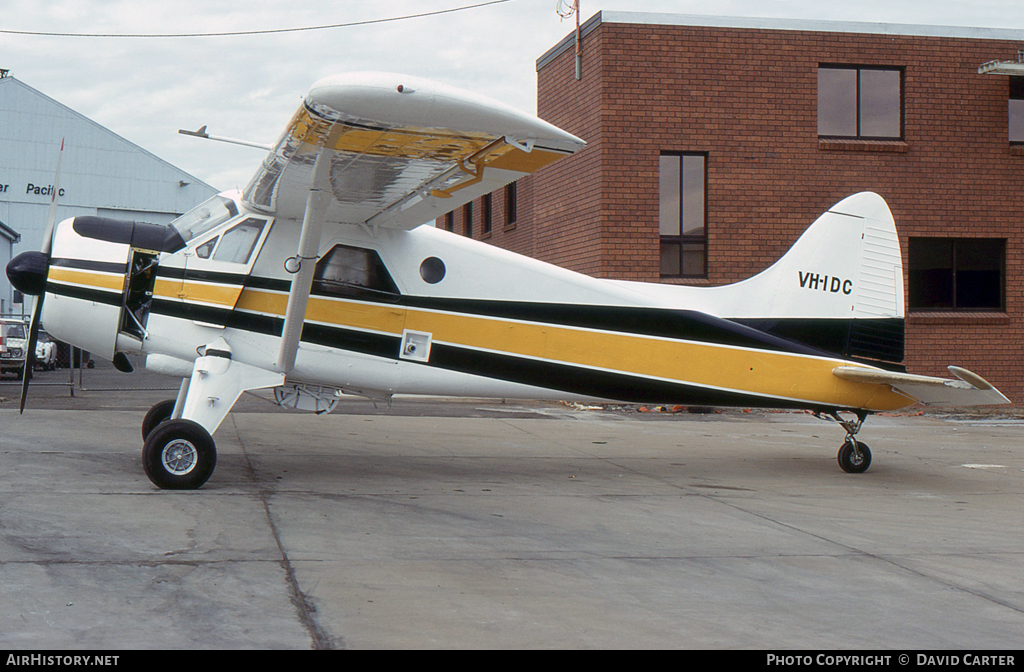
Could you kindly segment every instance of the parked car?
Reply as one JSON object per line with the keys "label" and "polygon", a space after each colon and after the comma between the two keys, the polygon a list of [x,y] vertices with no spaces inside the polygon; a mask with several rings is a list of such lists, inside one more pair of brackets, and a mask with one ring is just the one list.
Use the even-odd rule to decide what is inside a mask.
{"label": "parked car", "polygon": [[17,379],[21,380],[23,375],[27,342],[28,325],[25,321],[17,318],[0,318],[0,375],[9,372],[15,373]]}
{"label": "parked car", "polygon": [[57,350],[56,343],[53,342],[45,331],[40,330],[37,338],[34,368],[39,370],[50,371],[55,370],[57,366]]}

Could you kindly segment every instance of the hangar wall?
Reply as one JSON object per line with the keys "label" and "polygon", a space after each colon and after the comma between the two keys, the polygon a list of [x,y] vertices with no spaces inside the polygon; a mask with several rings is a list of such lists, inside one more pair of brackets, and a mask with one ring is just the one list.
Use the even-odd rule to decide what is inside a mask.
{"label": "hangar wall", "polygon": [[[11,76],[0,77],[0,221],[20,235],[20,242],[13,245],[13,254],[40,248],[50,203],[55,172],[62,141],[64,146],[60,178],[57,221],[80,215],[92,215],[165,224],[216,193],[214,188]],[[11,305],[12,292],[5,274],[0,273],[0,296],[7,311]]]}

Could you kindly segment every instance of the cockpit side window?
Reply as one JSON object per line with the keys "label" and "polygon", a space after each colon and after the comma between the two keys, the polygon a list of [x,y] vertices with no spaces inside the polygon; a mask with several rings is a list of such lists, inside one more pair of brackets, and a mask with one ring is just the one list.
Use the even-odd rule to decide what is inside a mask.
{"label": "cockpit side window", "polygon": [[238,214],[237,205],[230,199],[219,196],[215,196],[173,221],[170,226],[175,229],[186,243],[194,238],[207,232]]}
{"label": "cockpit side window", "polygon": [[255,218],[248,218],[230,229],[221,236],[221,241],[213,257],[215,261],[221,261],[244,264],[248,262],[266,224],[266,220]]}
{"label": "cockpit side window", "polygon": [[376,251],[371,249],[358,248],[344,245],[337,245],[317,262],[312,289],[316,293],[337,296],[371,298],[390,300],[397,300],[400,294],[397,287]]}
{"label": "cockpit side window", "polygon": [[201,245],[196,248],[196,256],[203,259],[208,259],[211,255],[220,237],[217,237]]}

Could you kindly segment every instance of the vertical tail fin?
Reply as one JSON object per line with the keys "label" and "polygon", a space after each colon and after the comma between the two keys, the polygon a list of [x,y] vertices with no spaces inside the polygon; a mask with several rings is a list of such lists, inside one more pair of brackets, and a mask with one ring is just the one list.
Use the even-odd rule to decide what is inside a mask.
{"label": "vertical tail fin", "polygon": [[815,221],[780,260],[766,270],[746,280],[729,285],[708,288],[620,281],[614,283],[639,293],[663,307],[692,309],[737,322],[850,359],[863,359],[882,364],[903,362],[904,354],[904,287],[901,251],[893,217],[885,201],[876,193],[862,192],[843,199]]}
{"label": "vertical tail fin", "polygon": [[844,199],[816,220],[777,263],[750,279],[719,289],[730,314],[722,314],[751,326],[850,358],[900,363],[904,356],[904,289],[901,251],[893,217],[884,200],[875,193],[863,192]]}

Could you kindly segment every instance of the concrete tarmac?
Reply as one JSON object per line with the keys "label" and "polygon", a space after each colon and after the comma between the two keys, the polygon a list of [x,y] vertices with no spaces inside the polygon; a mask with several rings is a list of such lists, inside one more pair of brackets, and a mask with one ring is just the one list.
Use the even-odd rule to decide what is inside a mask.
{"label": "concrete tarmac", "polygon": [[801,413],[635,414],[539,404],[399,401],[390,415],[361,401],[328,416],[273,412],[260,399],[241,404],[215,434],[220,460],[210,483],[194,493],[159,491],[145,478],[140,462],[142,414],[163,392],[77,394],[71,411],[44,402],[18,416],[14,389],[4,386],[0,425],[0,649],[493,649],[747,648],[758,649],[1018,649],[1024,639],[1024,468],[1022,420],[1004,417],[872,417],[859,437],[872,446],[875,463],[865,475],[845,475],[834,460],[844,432],[836,426]]}

